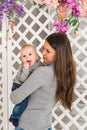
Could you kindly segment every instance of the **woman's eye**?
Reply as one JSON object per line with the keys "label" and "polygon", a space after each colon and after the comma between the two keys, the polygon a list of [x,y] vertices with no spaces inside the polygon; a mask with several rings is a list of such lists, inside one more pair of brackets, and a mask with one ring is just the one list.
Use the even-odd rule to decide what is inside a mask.
{"label": "woman's eye", "polygon": [[47,53],[50,53],[49,49],[48,51],[47,49]]}

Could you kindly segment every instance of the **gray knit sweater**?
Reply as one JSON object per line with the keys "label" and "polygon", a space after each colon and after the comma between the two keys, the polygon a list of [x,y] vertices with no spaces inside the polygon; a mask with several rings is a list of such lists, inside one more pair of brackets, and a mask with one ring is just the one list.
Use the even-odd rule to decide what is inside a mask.
{"label": "gray knit sweater", "polygon": [[14,104],[18,104],[19,103],[28,96],[31,95],[29,101],[29,103],[26,109],[21,117],[20,121],[19,122],[19,127],[23,128],[25,130],[47,130],[51,125],[52,121],[52,117],[51,113],[53,108],[55,104],[55,98],[56,88],[57,84],[56,79],[54,75],[53,66],[53,64],[52,64],[48,66],[42,66],[35,70],[27,80],[23,83],[21,87],[11,93],[11,100]]}
{"label": "gray knit sweater", "polygon": [[30,68],[25,69],[22,64],[20,65],[16,76],[14,80],[15,83],[20,84],[24,83],[25,81],[33,72],[35,70],[40,66],[43,64],[38,60],[37,61],[34,65],[29,67]]}

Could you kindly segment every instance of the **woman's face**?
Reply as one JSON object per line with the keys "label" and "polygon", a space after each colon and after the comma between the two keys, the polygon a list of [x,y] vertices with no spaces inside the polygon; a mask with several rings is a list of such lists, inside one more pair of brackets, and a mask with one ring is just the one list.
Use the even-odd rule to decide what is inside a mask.
{"label": "woman's face", "polygon": [[55,62],[56,56],[56,52],[47,41],[45,41],[44,45],[43,54],[42,52],[43,56],[43,60],[45,64],[49,64],[53,62],[54,60]]}

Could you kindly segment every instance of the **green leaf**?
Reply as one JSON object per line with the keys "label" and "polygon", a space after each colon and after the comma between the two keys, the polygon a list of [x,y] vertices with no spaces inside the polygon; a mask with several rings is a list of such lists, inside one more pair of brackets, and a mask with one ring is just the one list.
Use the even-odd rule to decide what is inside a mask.
{"label": "green leaf", "polygon": [[75,19],[70,21],[70,25],[75,26],[76,26],[76,25],[78,21]]}

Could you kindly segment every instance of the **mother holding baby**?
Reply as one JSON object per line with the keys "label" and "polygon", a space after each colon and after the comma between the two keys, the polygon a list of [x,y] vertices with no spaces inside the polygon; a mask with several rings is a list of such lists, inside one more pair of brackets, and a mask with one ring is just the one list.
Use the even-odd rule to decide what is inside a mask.
{"label": "mother holding baby", "polygon": [[12,92],[10,97],[13,104],[17,104],[19,103],[27,97],[30,96],[28,105],[21,117],[19,121],[19,123],[18,130],[51,130],[52,120],[52,110],[55,105],[59,100],[64,107],[65,108],[71,110],[72,102],[73,102],[74,88],[76,80],[76,71],[75,64],[73,58],[72,52],[69,39],[68,39],[67,35],[57,32],[46,37],[44,44],[43,51],[43,61],[45,65],[40,67],[34,71],[31,75],[21,86],[21,87]]}

